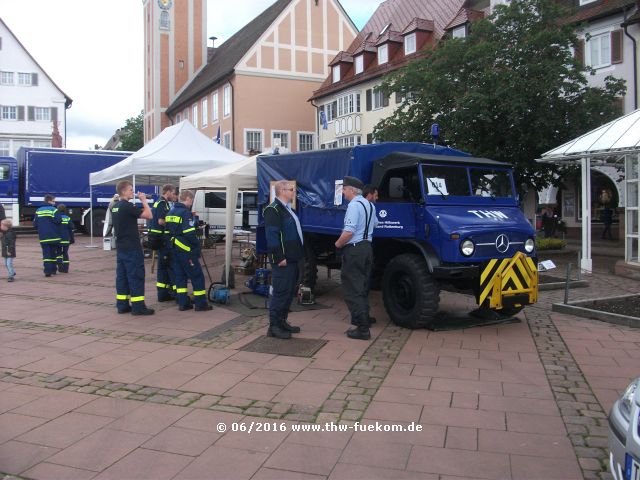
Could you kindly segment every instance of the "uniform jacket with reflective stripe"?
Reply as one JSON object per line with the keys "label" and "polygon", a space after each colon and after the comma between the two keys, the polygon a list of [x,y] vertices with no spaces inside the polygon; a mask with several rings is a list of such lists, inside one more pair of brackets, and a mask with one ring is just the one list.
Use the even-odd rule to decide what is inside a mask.
{"label": "uniform jacket with reflective stripe", "polygon": [[66,244],[74,243],[74,225],[72,219],[68,215],[62,214],[61,217],[61,223],[59,226],[60,233],[61,243]]}
{"label": "uniform jacket with reflective stripe", "polygon": [[60,239],[59,225],[61,224],[61,214],[54,205],[45,205],[36,209],[33,225],[37,229],[40,241],[48,243],[58,243]]}
{"label": "uniform jacket with reflective stripe", "polygon": [[181,246],[185,246],[190,249],[190,253],[197,257],[200,255],[200,243],[198,239],[194,220],[190,210],[184,204],[177,201],[167,214],[165,218],[166,223],[166,227],[169,232],[174,244],[176,250],[187,251]]}
{"label": "uniform jacket with reflective stripe", "polygon": [[276,265],[285,259],[290,262],[299,261],[304,258],[304,252],[295,221],[285,206],[277,198],[272,203],[265,208],[263,212],[267,245],[267,250],[271,263]]}
{"label": "uniform jacket with reflective stripe", "polygon": [[160,198],[157,202],[154,203],[152,211],[153,217],[150,223],[149,230],[150,234],[159,234],[161,235],[165,233],[166,225],[160,225],[158,222],[159,219],[165,219],[165,218],[171,207],[169,203],[164,198]]}

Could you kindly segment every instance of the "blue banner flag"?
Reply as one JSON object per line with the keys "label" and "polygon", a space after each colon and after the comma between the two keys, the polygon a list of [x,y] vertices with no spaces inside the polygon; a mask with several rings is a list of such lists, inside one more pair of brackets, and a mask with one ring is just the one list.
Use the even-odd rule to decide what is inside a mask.
{"label": "blue banner flag", "polygon": [[328,127],[327,118],[325,113],[324,110],[321,110],[320,113],[320,121],[322,124],[323,129],[328,129]]}
{"label": "blue banner flag", "polygon": [[219,125],[217,132],[217,135],[215,140],[216,142],[216,143],[220,144],[221,138],[220,133],[221,135],[220,127]]}

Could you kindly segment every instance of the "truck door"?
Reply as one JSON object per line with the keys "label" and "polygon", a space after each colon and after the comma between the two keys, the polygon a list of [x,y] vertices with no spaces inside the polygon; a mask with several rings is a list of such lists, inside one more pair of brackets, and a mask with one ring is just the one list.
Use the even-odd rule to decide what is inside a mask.
{"label": "truck door", "polygon": [[409,167],[398,169],[390,170],[384,177],[379,189],[379,200],[376,206],[379,223],[375,232],[375,236],[400,238],[398,237],[416,238],[416,217],[420,217],[422,198],[419,173],[417,167]]}
{"label": "truck door", "polygon": [[11,157],[0,157],[0,202],[3,206],[7,217],[13,220],[14,225],[18,225],[18,187],[17,162],[15,158]]}
{"label": "truck door", "polygon": [[243,229],[248,229],[257,227],[258,223],[258,197],[257,192],[251,191],[241,192],[242,196],[242,223]]}
{"label": "truck door", "polygon": [[[203,213],[203,217],[207,219],[206,222],[213,228],[225,228],[226,224],[226,191],[206,191]],[[234,220],[234,227],[238,228],[242,228],[242,212],[240,202],[240,194],[237,196]]]}

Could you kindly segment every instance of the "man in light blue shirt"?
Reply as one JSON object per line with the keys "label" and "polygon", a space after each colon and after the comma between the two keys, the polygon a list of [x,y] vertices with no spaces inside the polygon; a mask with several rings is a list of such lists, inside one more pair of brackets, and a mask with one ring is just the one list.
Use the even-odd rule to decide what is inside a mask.
{"label": "man in light blue shirt", "polygon": [[335,244],[336,248],[342,249],[342,258],[341,279],[347,305],[351,314],[351,322],[358,326],[346,332],[349,338],[366,340],[370,339],[370,329],[368,295],[369,280],[373,263],[372,242],[373,231],[378,222],[375,209],[372,203],[362,197],[363,182],[354,177],[346,176],[343,180],[343,194],[349,204],[345,214],[343,231]]}

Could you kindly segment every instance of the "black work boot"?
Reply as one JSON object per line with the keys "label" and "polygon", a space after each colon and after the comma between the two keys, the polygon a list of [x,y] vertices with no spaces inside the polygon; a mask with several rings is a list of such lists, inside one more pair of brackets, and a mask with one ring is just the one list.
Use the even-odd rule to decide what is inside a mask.
{"label": "black work boot", "polygon": [[298,333],[301,331],[300,327],[289,324],[286,317],[285,317],[282,322],[280,326],[282,329],[288,332],[293,333]]}
{"label": "black work boot", "polygon": [[140,310],[132,310],[131,314],[135,316],[146,316],[155,314],[154,309],[152,309],[145,306]]}
{"label": "black work boot", "polygon": [[180,305],[179,307],[179,311],[185,311],[193,309],[193,304],[190,303],[186,305]]}
{"label": "black work boot", "polygon": [[207,304],[203,306],[197,306],[195,307],[195,311],[209,311],[213,309],[213,308],[211,305]]}
{"label": "black work boot", "polygon": [[371,337],[369,328],[360,326],[355,328],[349,329],[346,333],[348,337],[352,339],[369,340]]}
{"label": "black work boot", "polygon": [[279,326],[275,325],[270,325],[267,334],[268,337],[272,337],[282,339],[290,339],[291,337],[291,332],[285,330]]}

